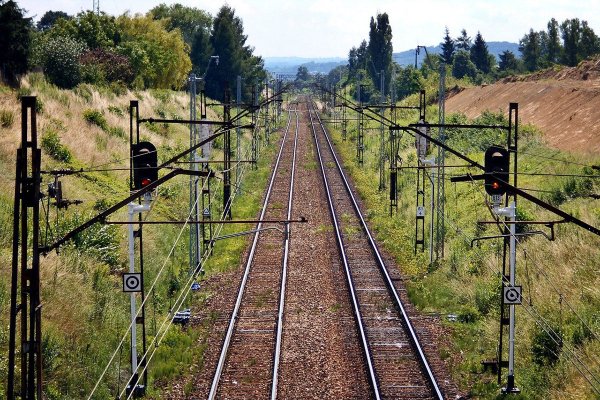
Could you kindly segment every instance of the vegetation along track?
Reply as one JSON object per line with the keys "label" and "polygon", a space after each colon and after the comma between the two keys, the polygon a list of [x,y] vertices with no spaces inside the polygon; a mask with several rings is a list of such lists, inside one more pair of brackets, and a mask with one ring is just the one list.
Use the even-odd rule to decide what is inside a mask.
{"label": "vegetation along track", "polygon": [[[276,385],[282,332],[281,323],[284,304],[289,246],[289,226],[285,226],[285,234],[278,230],[263,230],[262,224],[258,224],[254,237],[235,304],[229,323],[209,394],[209,399],[220,398],[235,399],[268,398],[272,390],[276,390]],[[298,111],[292,110],[289,114],[287,125],[260,216],[260,220],[287,220],[291,217],[298,129]],[[295,115],[294,134],[289,133]]]}
{"label": "vegetation along track", "polygon": [[336,233],[337,240],[344,266],[365,361],[374,398],[400,399],[431,398],[441,399],[443,396],[410,319],[394,285],[392,278],[361,214],[356,201],[336,156],[325,128],[311,103],[309,107],[311,111],[310,116],[314,139]]}

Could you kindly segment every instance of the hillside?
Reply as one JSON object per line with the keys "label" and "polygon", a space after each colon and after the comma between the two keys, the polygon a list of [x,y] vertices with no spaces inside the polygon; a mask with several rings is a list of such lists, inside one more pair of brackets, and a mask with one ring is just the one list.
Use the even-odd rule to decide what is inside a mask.
{"label": "hillside", "polygon": [[540,129],[547,144],[558,149],[589,154],[598,154],[600,150],[600,59],[584,62],[576,67],[551,69],[525,76],[510,77],[494,84],[470,88],[452,94],[446,103],[447,112],[462,112],[472,119],[486,110],[496,111],[508,109],[508,102],[519,102],[519,115],[521,124],[532,124]]}

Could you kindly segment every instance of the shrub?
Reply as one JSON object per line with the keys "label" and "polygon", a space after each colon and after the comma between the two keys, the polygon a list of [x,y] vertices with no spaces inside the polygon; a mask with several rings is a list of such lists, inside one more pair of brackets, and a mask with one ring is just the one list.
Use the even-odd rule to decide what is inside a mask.
{"label": "shrub", "polygon": [[134,77],[133,70],[128,58],[122,55],[114,53],[108,50],[97,48],[85,52],[80,58],[82,77],[83,82],[95,84],[107,84],[113,82],[122,82],[130,85]]}
{"label": "shrub", "polygon": [[473,323],[477,321],[480,317],[478,310],[474,307],[470,305],[465,305],[462,310],[458,313],[458,320],[463,323]]}
{"label": "shrub", "polygon": [[44,151],[50,156],[58,161],[69,163],[72,159],[72,155],[69,149],[60,143],[60,138],[57,133],[53,130],[47,130],[42,136],[41,142],[41,146]]}
{"label": "shrub", "polygon": [[109,107],[108,105],[108,111],[116,115],[121,117],[124,116],[124,113],[122,109],[117,106],[110,105]]}
{"label": "shrub", "polygon": [[93,98],[93,93],[91,87],[87,84],[81,84],[76,87],[73,91],[75,94],[83,98],[88,103],[92,102]]}
{"label": "shrub", "polygon": [[62,88],[72,88],[81,82],[81,71],[79,59],[85,48],[83,44],[69,37],[58,37],[54,38],[49,38],[45,44],[41,54],[43,69],[49,81]]}
{"label": "shrub", "polygon": [[558,361],[562,348],[563,338],[561,329],[557,326],[551,326],[552,330],[557,333],[551,337],[544,329],[538,328],[534,331],[532,341],[532,358],[535,363],[540,366],[554,365]]}
{"label": "shrub", "polygon": [[8,128],[12,126],[14,121],[14,115],[12,111],[6,110],[0,110],[0,126],[4,128]]}
{"label": "shrub", "polygon": [[124,129],[120,127],[110,127],[107,132],[109,133],[109,135],[120,138],[125,138],[126,136]]}
{"label": "shrub", "polygon": [[[71,242],[74,247],[77,251],[85,253],[103,262],[112,268],[118,267],[120,262],[119,253],[119,239],[118,228],[114,225],[107,225],[95,224],[76,235]],[[56,238],[60,237],[86,221],[88,217],[78,213],[69,218],[64,218],[59,224],[56,231]]]}
{"label": "shrub", "polygon": [[109,129],[108,124],[102,112],[98,110],[90,109],[86,109],[83,113],[84,119],[90,124],[95,125],[99,127],[104,131],[108,131]]}
{"label": "shrub", "polygon": [[16,92],[16,96],[18,100],[22,100],[20,99],[25,96],[29,96],[33,93],[32,92],[31,88],[27,87],[19,87]]}

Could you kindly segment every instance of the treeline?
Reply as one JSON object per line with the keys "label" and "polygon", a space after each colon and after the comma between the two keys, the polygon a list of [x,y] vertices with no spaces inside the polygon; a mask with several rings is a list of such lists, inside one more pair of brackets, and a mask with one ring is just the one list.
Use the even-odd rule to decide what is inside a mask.
{"label": "treeline", "polygon": [[458,36],[453,39],[447,27],[441,44],[441,54],[428,54],[421,52],[423,61],[420,67],[408,66],[404,68],[392,61],[392,32],[388,15],[384,13],[371,18],[368,41],[364,40],[356,47],[352,47],[349,52],[347,65],[335,68],[329,74],[310,76],[304,66],[299,69],[296,82],[315,81],[323,85],[334,85],[344,78],[343,86],[350,84],[352,95],[356,97],[356,86],[361,85],[361,99],[366,102],[379,101],[381,92],[381,72],[384,77],[384,95],[389,96],[393,86],[398,99],[417,92],[424,87],[427,77],[432,73],[437,73],[441,65],[445,65],[447,70],[454,78],[477,84],[494,81],[509,75],[530,72],[557,65],[575,66],[583,60],[600,53],[600,39],[586,21],[575,18],[566,20],[559,24],[553,17],[549,22],[545,31],[530,30],[519,42],[520,57],[507,50],[499,55],[499,60],[489,52],[488,46],[480,31],[472,39],[463,28]]}
{"label": "treeline", "polygon": [[520,39],[519,47],[522,57],[523,67],[528,71],[535,71],[556,64],[575,66],[581,61],[594,55],[600,53],[600,39],[586,21],[577,18],[567,19],[560,24],[553,17],[547,24],[547,31],[536,31],[532,29]]}
{"label": "treeline", "polygon": [[[191,71],[206,79],[206,90],[210,97],[222,99],[225,86],[230,82],[234,83],[240,74],[248,84],[263,81],[266,75],[262,58],[253,54],[253,48],[247,45],[242,22],[233,9],[225,4],[214,18],[203,10],[178,4],[170,5],[161,4],[144,14],[114,16],[86,11],[73,16],[60,11],[47,11],[35,26],[30,18],[25,18],[25,11],[19,7],[15,1],[0,1],[0,46],[2,77],[9,83],[16,85],[20,76],[30,70],[41,69],[49,81],[62,88],[72,88],[82,83],[139,89],[151,88],[178,89],[186,85],[187,77]],[[218,55],[220,62],[209,63]]]}

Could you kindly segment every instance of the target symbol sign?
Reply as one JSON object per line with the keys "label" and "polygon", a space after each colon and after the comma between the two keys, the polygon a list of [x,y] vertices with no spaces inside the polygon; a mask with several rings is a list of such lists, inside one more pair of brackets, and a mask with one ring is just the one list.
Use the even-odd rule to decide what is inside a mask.
{"label": "target symbol sign", "polygon": [[522,287],[520,286],[505,286],[504,289],[504,304],[509,304],[507,305],[516,304],[521,304],[522,302],[522,295],[521,297]]}
{"label": "target symbol sign", "polygon": [[124,273],[123,276],[123,292],[141,292],[142,288],[142,282],[140,273]]}

